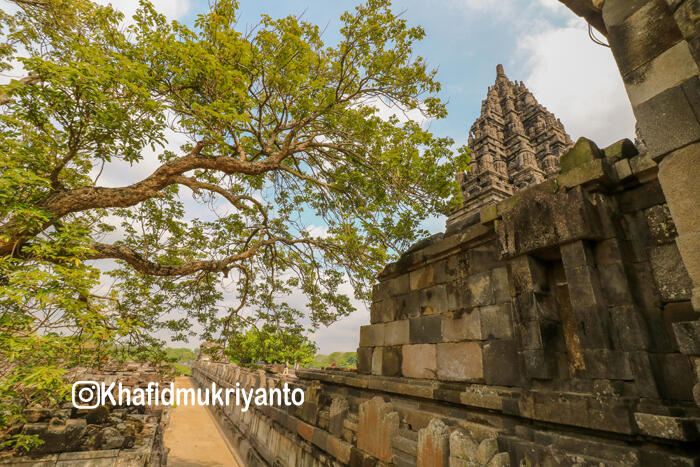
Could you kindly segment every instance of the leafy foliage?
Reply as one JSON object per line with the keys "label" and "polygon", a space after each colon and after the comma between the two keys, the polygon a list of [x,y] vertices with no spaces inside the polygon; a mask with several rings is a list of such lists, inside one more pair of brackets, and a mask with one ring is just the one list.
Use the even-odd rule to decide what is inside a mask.
{"label": "leafy foliage", "polygon": [[[425,33],[392,13],[389,0],[371,0],[342,15],[341,41],[325,45],[318,27],[294,17],[275,19],[264,15],[255,29],[242,31],[236,22],[237,4],[232,0],[217,0],[210,11],[198,17],[193,28],[166,20],[145,0],[130,26],[124,26],[120,12],[85,0],[16,1],[16,13],[1,13],[0,69],[20,63],[28,75],[0,88],[0,349],[5,359],[1,398],[9,415],[16,412],[7,402],[22,397],[63,398],[60,369],[76,365],[98,365],[110,353],[147,356],[162,344],[154,335],[165,329],[181,340],[199,332],[205,340],[217,337],[238,349],[271,348],[277,360],[295,343],[305,352],[312,348],[299,328],[329,324],[352,311],[349,293],[341,287],[348,282],[356,299],[368,299],[374,275],[388,261],[426,233],[418,227],[427,216],[448,211],[458,190],[452,175],[469,163],[466,151],[451,152],[452,140],[436,137],[416,122],[380,117],[377,106],[390,105],[401,111],[420,110],[427,119],[445,117],[445,105],[435,96],[441,87],[422,58],[414,56],[413,46]],[[123,165],[132,165],[132,184],[102,179]],[[283,301],[291,294],[306,297],[306,319]],[[175,136],[186,141],[180,148],[167,145]]]}
{"label": "leafy foliage", "polygon": [[357,356],[356,352],[334,352],[328,355],[317,354],[309,365],[312,368],[323,368],[330,367],[335,362],[338,368],[355,368],[357,365]]}

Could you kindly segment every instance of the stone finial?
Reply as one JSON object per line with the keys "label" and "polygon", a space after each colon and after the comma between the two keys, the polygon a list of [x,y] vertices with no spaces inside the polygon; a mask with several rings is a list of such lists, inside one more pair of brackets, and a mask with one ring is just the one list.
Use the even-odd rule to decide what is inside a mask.
{"label": "stone finial", "polygon": [[502,64],[498,64],[496,68],[497,72],[497,77],[505,77],[505,75],[504,68]]}
{"label": "stone finial", "polygon": [[393,456],[392,445],[393,439],[399,428],[399,414],[393,410],[393,404],[386,402],[380,397],[376,396],[370,400],[359,404],[359,415],[357,437],[357,447],[361,450],[385,462],[391,462]]}
{"label": "stone finial", "polygon": [[447,427],[441,420],[434,418],[429,423],[427,427],[419,430],[417,450],[417,467],[447,467],[449,464],[449,431]]}

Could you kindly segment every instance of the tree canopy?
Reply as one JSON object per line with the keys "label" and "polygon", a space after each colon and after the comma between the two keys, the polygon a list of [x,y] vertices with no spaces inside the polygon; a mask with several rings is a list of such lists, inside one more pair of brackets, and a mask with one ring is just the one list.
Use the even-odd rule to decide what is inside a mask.
{"label": "tree canopy", "polygon": [[[305,295],[309,326],[328,324],[353,311],[349,294],[367,300],[376,274],[384,264],[425,234],[419,224],[429,216],[450,211],[458,191],[453,175],[468,164],[466,149],[452,150],[453,140],[435,136],[418,122],[401,118],[402,112],[419,111],[427,120],[446,116],[435,72],[412,49],[425,33],[392,12],[389,0],[370,0],[341,16],[340,41],[327,45],[319,27],[300,18],[263,16],[254,28],[237,24],[237,2],[219,0],[190,27],[167,19],[146,0],[130,22],[114,9],[83,0],[15,0],[16,12],[1,14],[0,66],[6,71],[19,64],[24,74],[0,89],[0,345],[7,358],[15,362],[15,381],[29,381],[34,368],[52,369],[100,358],[105,342],[136,347],[152,344],[155,332],[166,328],[183,340],[192,332],[226,340],[240,332],[240,311],[295,294]],[[119,165],[133,165],[129,184],[104,178]],[[176,149],[167,144],[176,136],[186,142]],[[396,115],[381,117],[380,109],[389,106]],[[44,346],[45,359],[30,350]],[[144,172],[144,161],[155,167]]]}

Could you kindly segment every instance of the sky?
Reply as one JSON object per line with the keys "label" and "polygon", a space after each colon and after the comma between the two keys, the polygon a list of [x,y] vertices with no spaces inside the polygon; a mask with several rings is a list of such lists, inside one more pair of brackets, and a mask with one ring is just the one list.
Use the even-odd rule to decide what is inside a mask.
{"label": "sky", "polygon": [[[431,67],[438,69],[438,79],[442,84],[441,98],[447,102],[448,118],[429,122],[431,131],[439,136],[450,136],[459,145],[467,143],[467,130],[478,116],[488,86],[496,80],[496,64],[503,64],[509,79],[524,82],[538,101],[559,117],[573,140],[584,135],[603,147],[623,138],[634,139],[634,117],[610,49],[596,44],[589,37],[586,23],[555,0],[393,0],[393,10],[401,13],[410,25],[421,25],[426,33],[425,39],[415,47],[415,52],[426,59]],[[331,44],[338,39],[339,15],[360,2],[353,0],[240,0],[239,27],[254,26],[262,13],[277,17],[303,14],[304,19],[325,28],[324,39]],[[369,323],[369,311],[360,303],[356,303],[357,311],[327,328],[321,328],[313,337],[322,353],[356,350],[359,340],[359,327]],[[171,19],[192,25],[197,15],[208,10],[210,0],[154,0],[155,7]],[[138,0],[120,0],[111,4],[130,16],[138,6]],[[130,181],[122,176],[125,171],[113,170],[113,184],[121,185]],[[444,229],[444,218],[429,223],[434,233]],[[145,161],[139,175],[149,173],[156,165],[153,157],[150,163]],[[176,147],[183,142],[173,133],[170,146]],[[107,173],[105,183],[111,184]],[[191,348],[199,342],[190,342]]]}

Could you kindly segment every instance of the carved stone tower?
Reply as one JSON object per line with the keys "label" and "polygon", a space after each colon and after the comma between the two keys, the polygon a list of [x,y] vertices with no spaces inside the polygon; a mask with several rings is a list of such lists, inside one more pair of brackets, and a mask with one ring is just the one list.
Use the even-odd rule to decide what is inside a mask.
{"label": "carved stone tower", "polygon": [[473,217],[483,207],[497,202],[530,185],[538,183],[557,174],[559,170],[559,159],[572,145],[572,141],[559,120],[543,106],[539,104],[523,83],[510,81],[499,63],[495,85],[489,87],[486,99],[482,102],[481,115],[470,128],[468,144],[472,151],[470,171],[456,174],[462,190],[464,206],[452,214],[447,225]]}

